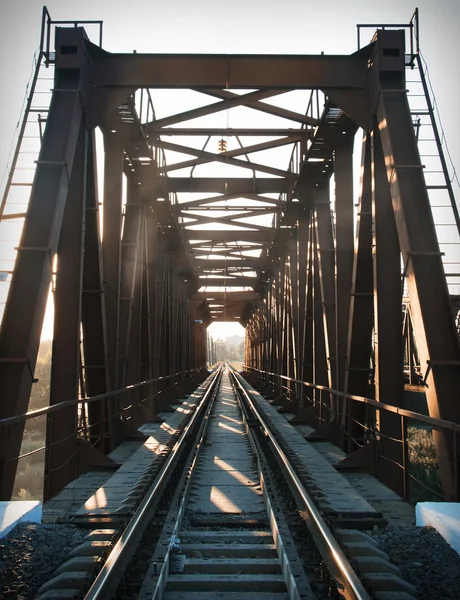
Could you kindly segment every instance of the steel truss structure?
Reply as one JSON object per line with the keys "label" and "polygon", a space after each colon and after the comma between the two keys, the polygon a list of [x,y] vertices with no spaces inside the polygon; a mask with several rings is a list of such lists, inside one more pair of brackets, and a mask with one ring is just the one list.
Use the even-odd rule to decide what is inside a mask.
{"label": "steel truss structure", "polygon": [[[92,397],[133,383],[205,366],[207,325],[214,320],[237,320],[247,327],[246,363],[253,368],[283,374],[358,395],[367,396],[401,407],[404,393],[403,294],[406,288],[411,320],[405,329],[414,341],[426,388],[430,415],[459,423],[460,352],[449,292],[406,91],[405,29],[378,29],[371,43],[349,56],[254,56],[113,54],[90,42],[82,26],[56,28],[55,55],[42,33],[42,58],[55,68],[53,90],[27,210],[22,231],[0,331],[1,420],[27,411],[49,288],[53,280],[55,309],[50,401],[52,405],[85,394]],[[47,417],[47,496],[51,496],[76,476],[77,413],[73,410]],[[282,119],[291,126],[231,127],[227,124],[186,127],[183,123],[240,108]],[[211,103],[156,119],[152,96],[162,89],[187,90],[214,99]],[[1,498],[10,498],[24,428],[20,423],[0,443]],[[454,498],[454,472],[458,458],[455,439],[438,432],[436,442],[445,494]],[[354,215],[352,146],[358,128],[365,130],[358,212]],[[381,418],[381,453],[397,463],[399,450],[390,441],[401,434],[399,421],[390,415]],[[356,444],[362,441],[365,414],[355,408],[352,416],[336,402],[330,402],[330,421],[352,420]],[[95,129],[102,130],[104,147],[104,185],[101,233],[97,179]],[[294,90],[307,90],[308,102],[303,113],[265,101]],[[284,149],[291,153],[286,165],[268,164],[259,158],[264,152]],[[111,433],[101,431],[94,446],[105,453],[115,441]],[[222,177],[194,175],[209,163],[222,164]],[[96,407],[88,416],[95,428],[111,417]],[[292,390],[290,401],[300,415],[309,405]],[[383,471],[385,480],[399,481],[391,460]],[[169,160],[173,153],[187,155],[187,160]],[[46,11],[43,32],[53,24]],[[148,408],[155,414],[159,410],[153,399]],[[239,142],[235,148],[226,148],[230,140]],[[209,150],[217,140],[219,152]],[[413,48],[408,60],[417,59]]]}

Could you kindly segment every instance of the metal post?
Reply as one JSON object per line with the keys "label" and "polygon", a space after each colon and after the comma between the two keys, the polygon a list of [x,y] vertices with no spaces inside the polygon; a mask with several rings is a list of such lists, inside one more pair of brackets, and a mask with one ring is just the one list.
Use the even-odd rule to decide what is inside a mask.
{"label": "metal post", "polygon": [[[379,134],[376,130],[372,136],[373,165],[372,163],[373,180],[374,264],[375,339],[375,397],[379,401],[399,407],[403,407],[404,395],[404,364],[402,330],[402,306],[399,244]],[[403,484],[400,470],[396,465],[402,463],[401,446],[392,440],[398,439],[400,427],[397,415],[380,410],[378,417],[381,435],[379,443],[379,454],[385,458],[381,461],[379,472],[383,482],[401,495],[403,491]]]}
{"label": "metal post", "polygon": [[[50,386],[50,405],[78,397],[80,366],[80,334],[83,260],[83,223],[86,205],[85,197],[87,148],[85,127],[81,125],[80,129],[67,201],[62,226],[57,255],[57,271],[54,295],[54,324]],[[51,498],[76,477],[77,469],[76,449],[77,423],[77,406],[47,416],[44,500]]]}
{"label": "metal post", "polygon": [[347,344],[353,269],[354,245],[354,218],[353,195],[353,148],[354,136],[345,136],[344,140],[336,146],[334,158],[335,200],[335,292],[336,314],[336,374],[335,378],[336,384],[335,388],[344,392],[345,378],[345,371],[347,360]]}
{"label": "metal post", "polygon": [[107,331],[108,367],[109,373],[110,389],[116,389],[117,385],[118,329],[119,325],[119,299],[121,238],[122,224],[122,188],[123,166],[123,151],[110,132],[104,136],[104,186],[102,251],[104,275],[104,293]]}

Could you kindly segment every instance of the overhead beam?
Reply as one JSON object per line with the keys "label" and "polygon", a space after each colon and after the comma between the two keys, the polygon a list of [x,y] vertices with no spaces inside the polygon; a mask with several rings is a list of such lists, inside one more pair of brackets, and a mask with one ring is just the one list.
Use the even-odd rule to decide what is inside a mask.
{"label": "overhead beam", "polygon": [[[306,125],[310,125],[315,128],[319,122],[318,120],[305,114],[299,113],[280,107],[272,105],[259,101],[255,101],[251,103],[250,108],[275,116],[283,118]],[[227,90],[209,90],[197,90],[210,96],[223,99],[228,98],[239,97],[239,95]]]}
{"label": "overhead beam", "polygon": [[211,298],[214,300],[219,301],[223,300],[225,298],[227,302],[236,302],[238,301],[245,302],[253,300],[253,301],[257,301],[259,297],[256,292],[250,291],[240,292],[242,291],[235,291],[231,292],[225,291],[215,291],[211,292],[196,292],[194,296],[195,301],[200,299],[212,301]]}
{"label": "overhead beam", "polygon": [[179,113],[160,119],[151,122],[146,125],[148,131],[154,131],[161,135],[161,127],[166,127],[178,123],[182,123],[197,118],[223,111],[235,107],[247,104],[261,99],[275,96],[284,93],[280,90],[258,90],[256,91],[241,95],[237,95],[219,102],[209,105],[200,107]]}
{"label": "overhead beam", "polygon": [[[253,249],[260,250],[262,244],[257,242],[257,246],[246,244],[248,243],[241,243],[237,246],[220,246],[212,245],[212,253],[215,254],[219,253],[219,256],[224,253],[230,256],[237,256],[239,259],[241,251],[255,250]],[[208,254],[211,253],[203,248],[209,248],[209,242],[207,245],[204,241],[203,243],[190,245],[188,252],[195,254]]]}
{"label": "overhead beam", "polygon": [[260,207],[246,206],[210,206],[212,207],[194,205],[196,206],[181,208],[179,212],[189,217],[196,216],[201,216],[194,213],[204,211],[212,213],[213,212],[229,212],[242,213],[239,215],[230,215],[230,218],[239,218],[251,216],[259,216],[265,214],[271,214],[277,211],[277,205]]}
{"label": "overhead beam", "polygon": [[201,287],[213,286],[224,287],[254,287],[257,281],[257,278],[245,277],[238,277],[234,278],[228,277],[215,277],[210,278],[198,278],[198,285]]}
{"label": "overhead beam", "polygon": [[255,268],[260,266],[260,259],[252,257],[241,257],[241,260],[235,259],[201,259],[197,258],[194,264],[199,268],[218,269],[229,269],[246,267],[250,267]]}
{"label": "overhead beam", "polygon": [[276,178],[253,178],[249,177],[235,178],[215,178],[209,177],[205,178],[187,177],[168,177],[165,182],[168,192],[202,193],[240,194],[253,193],[257,194],[270,193],[287,193],[291,187],[291,182],[286,179]]}
{"label": "overhead beam", "polygon": [[[200,207],[204,204],[207,205],[219,202],[224,202],[235,199],[248,199],[260,202],[269,203],[274,206],[282,204],[283,200],[270,198],[256,194],[246,193],[222,194],[221,195],[208,198],[202,198],[186,202],[182,202],[173,206],[182,210],[192,207]],[[223,209],[233,210],[232,205],[225,205],[220,208]],[[219,207],[211,207],[216,210],[220,210]],[[266,208],[271,208],[270,206],[266,206]]]}
{"label": "overhead beam", "polygon": [[93,86],[98,87],[173,88],[272,89],[308,89],[365,88],[367,53],[363,52],[349,56],[327,55],[216,55],[156,54],[127,54],[109,53],[88,41],[87,46],[92,56],[93,64]]}
{"label": "overhead beam", "polygon": [[[251,215],[238,213],[239,214],[217,217],[190,214],[185,218],[193,218],[196,220],[192,222],[190,221],[183,223],[179,223],[178,226],[184,228],[188,226],[202,224],[210,224],[221,223],[227,225],[231,225],[249,229],[264,230],[264,229],[273,231],[271,225],[252,224],[232,220],[235,219],[247,218]],[[261,215],[252,215],[256,217]]]}
{"label": "overhead beam", "polygon": [[255,128],[203,128],[181,127],[162,127],[158,125],[159,121],[152,121],[149,127],[151,131],[157,132],[163,136],[197,136],[240,137],[246,136],[255,137],[273,137],[299,135],[304,139],[311,137],[312,129],[282,128],[265,129]]}
{"label": "overhead beam", "polygon": [[284,178],[288,178],[291,174],[285,171],[256,163],[243,161],[226,156],[205,151],[160,140],[153,140],[152,145],[158,148],[175,152],[196,156],[204,162],[219,162],[233,166],[261,172]]}
{"label": "overhead beam", "polygon": [[[183,168],[188,168],[215,161],[217,159],[211,157],[230,158],[245,155],[256,152],[267,150],[295,143],[301,140],[303,136],[293,135],[291,136],[277,139],[250,146],[237,148],[229,151],[216,154],[211,153],[209,157],[207,158],[202,157],[200,158],[164,166],[158,169],[160,173],[169,172]],[[248,164],[252,165],[254,163],[250,163],[248,158]]]}
{"label": "overhead beam", "polygon": [[254,242],[268,242],[273,236],[273,230],[261,231],[256,230],[252,231],[216,230],[212,231],[202,230],[189,230],[185,229],[188,241],[195,240],[208,240],[212,242],[216,241],[221,243],[224,242],[236,242],[240,241],[245,242],[249,241]]}

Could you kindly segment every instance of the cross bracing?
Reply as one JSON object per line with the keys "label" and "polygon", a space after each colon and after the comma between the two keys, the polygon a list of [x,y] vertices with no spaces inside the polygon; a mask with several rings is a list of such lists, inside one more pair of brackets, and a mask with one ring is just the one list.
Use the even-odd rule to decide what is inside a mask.
{"label": "cross bracing", "polygon": [[[278,373],[359,396],[373,395],[381,402],[403,407],[404,379],[403,337],[407,338],[425,388],[431,416],[457,423],[460,353],[452,311],[456,268],[452,255],[440,250],[439,228],[429,191],[450,191],[447,179],[427,184],[406,87],[405,68],[417,62],[417,48],[406,49],[402,28],[378,30],[371,43],[348,56],[111,54],[89,41],[78,22],[75,27],[58,27],[54,51],[42,45],[42,57],[55,71],[52,98],[42,125],[42,139],[22,216],[11,210],[7,194],[2,205],[3,223],[19,221],[23,232],[14,252],[6,283],[9,289],[0,332],[1,419],[27,411],[49,286],[53,281],[55,308],[51,405],[84,394],[97,395],[138,382],[205,366],[205,327],[214,320],[237,320],[247,327],[246,364],[253,369]],[[73,443],[79,438],[74,411],[64,419],[68,458],[63,463],[55,447],[62,422],[50,417],[48,471],[52,481],[50,495],[79,468]],[[367,416],[361,407],[331,399],[326,420],[347,432],[351,451],[367,440]],[[445,495],[458,496],[456,441],[442,432],[435,436]],[[89,411],[93,446],[105,453],[115,441],[112,425],[120,414],[105,406]],[[4,497],[11,493],[23,426],[19,422],[6,447],[0,447]],[[401,450],[384,441],[401,434],[397,418],[391,415],[372,425],[373,436],[383,434],[380,449],[396,465]],[[358,207],[354,207],[353,146],[358,129],[364,131]],[[96,128],[103,136],[103,198],[98,198]],[[444,244],[458,243],[458,210],[450,195],[446,207],[453,238]],[[382,477],[399,481],[389,463],[382,467]],[[306,410],[302,400],[291,390],[293,408]],[[158,412],[159,401],[148,398],[150,410]],[[11,176],[9,190],[25,183]]]}

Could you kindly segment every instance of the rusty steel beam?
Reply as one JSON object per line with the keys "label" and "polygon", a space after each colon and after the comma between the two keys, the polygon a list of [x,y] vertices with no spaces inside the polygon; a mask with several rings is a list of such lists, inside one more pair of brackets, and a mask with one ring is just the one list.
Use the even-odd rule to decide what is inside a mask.
{"label": "rusty steel beam", "polygon": [[[240,213],[240,214],[220,216],[216,216],[216,217],[192,214],[187,215],[186,219],[194,219],[194,221],[189,220],[183,223],[179,223],[178,227],[183,230],[183,229],[198,225],[207,224],[212,225],[216,223],[235,226],[250,230],[267,231],[273,232],[273,228],[268,225],[254,224],[246,223],[242,221],[238,221],[233,219],[240,219],[252,216],[260,216],[257,214],[250,214]],[[222,237],[225,241],[225,229],[222,229]],[[187,231],[191,231],[189,228]]]}
{"label": "rusty steel beam", "polygon": [[119,299],[120,287],[120,265],[122,221],[122,182],[124,158],[122,148],[109,134],[104,134],[104,188],[103,211],[103,229],[102,248],[104,279],[104,290],[108,359],[110,386],[112,390],[117,388],[118,354]]}
{"label": "rusty steel beam", "polygon": [[155,147],[180,153],[196,156],[203,160],[203,162],[218,162],[255,171],[269,174],[288,179],[291,178],[291,174],[285,171],[264,165],[252,162],[248,162],[223,155],[209,152],[156,139],[152,142]]}
{"label": "rusty steel beam", "polygon": [[[253,230],[211,230],[204,230],[186,229],[188,241],[199,240],[208,240],[212,242],[224,243],[227,242],[246,242],[263,243],[271,240],[272,232],[268,231]],[[231,249],[238,249],[235,247],[228,247]],[[256,246],[254,249],[258,249]]]}
{"label": "rusty steel beam", "polygon": [[[184,168],[188,168],[203,164],[204,164],[214,161],[213,156],[218,156],[222,158],[230,158],[284,146],[301,141],[302,136],[296,135],[292,135],[290,136],[245,147],[235,149],[220,153],[216,155],[209,153],[209,156],[205,157],[203,156],[197,159],[176,163],[159,168],[159,173],[165,173]],[[248,164],[254,164],[249,162],[248,162]]]}
{"label": "rusty steel beam", "polygon": [[138,249],[140,237],[142,217],[141,190],[132,179],[128,179],[127,188],[127,200],[126,204],[121,245],[120,270],[119,315],[118,324],[117,388],[126,386],[126,371],[133,312],[134,289],[137,284],[139,254]]}
{"label": "rusty steel beam", "polygon": [[[302,372],[302,380],[312,382],[314,381],[314,286],[314,258],[316,254],[313,215],[313,210],[308,215],[308,243],[306,267],[305,299],[304,320],[303,328],[304,332]],[[309,399],[313,402],[313,397]]]}
{"label": "rusty steel beam", "polygon": [[[372,238],[372,150],[370,134],[366,133],[363,138],[362,152],[360,191],[358,209],[350,307],[350,315],[348,327],[347,359],[344,388],[347,393],[360,396],[371,397],[370,375],[372,346],[372,336],[374,317],[374,306]],[[355,402],[351,404],[353,410],[358,408]],[[362,422],[363,415],[359,414],[358,419]],[[343,409],[344,421],[347,412]]]}
{"label": "rusty steel beam", "polygon": [[[250,106],[250,108],[272,115],[290,120],[305,125],[309,125],[315,128],[318,124],[319,120],[308,115],[299,113],[283,108],[258,101],[254,101]],[[229,99],[240,96],[228,90],[206,90],[200,89],[199,91],[207,95],[218,98]]]}
{"label": "rusty steel beam", "polygon": [[[86,202],[83,278],[82,305],[83,358],[85,390],[88,397],[103,394],[109,391],[108,360],[104,292],[101,239],[100,233],[98,188],[96,162],[96,152],[95,135],[93,131],[89,137],[87,153]],[[111,406],[107,403],[91,403],[88,407],[88,417],[91,439],[91,443],[101,450],[109,450],[113,444],[110,439],[113,416]]]}
{"label": "rusty steel beam", "polygon": [[[231,194],[227,193],[207,198],[202,198],[178,203],[174,205],[174,208],[178,210],[182,210],[190,208],[195,208],[199,206],[205,205],[201,210],[205,208],[219,210],[219,209],[224,210],[225,209],[232,210],[231,205],[222,205],[218,207],[212,205],[218,202],[220,203],[236,199],[245,199],[254,200],[265,204],[260,208],[267,208],[275,207],[275,208],[283,203],[283,201],[277,198],[271,198],[257,194],[244,192]],[[257,207],[251,206],[252,210]]]}
{"label": "rusty steel beam", "polygon": [[[323,304],[320,276],[319,258],[317,250],[317,232],[315,227],[313,231],[314,247],[314,254],[312,258],[313,271],[312,276],[312,289],[313,344],[313,383],[320,385],[328,386],[330,371],[327,358],[327,353],[325,341],[325,330]],[[315,413],[321,424],[331,418],[331,414],[327,412],[321,404],[321,401],[326,402],[326,398],[322,396],[321,392],[315,391],[314,395]]]}
{"label": "rusty steel beam", "polygon": [[289,181],[283,178],[262,178],[258,177],[226,178],[170,177],[164,182],[168,192],[207,193],[234,194],[243,194],[252,193],[256,194],[271,193],[286,193],[291,189],[291,185]]}
{"label": "rusty steel beam", "polygon": [[[272,214],[277,211],[278,206],[274,204],[271,206],[255,207],[251,206],[198,206],[196,205],[189,208],[180,208],[179,212],[190,218],[199,217],[199,212],[211,212],[209,213],[218,212],[231,212],[240,213],[239,215],[235,214],[230,216],[229,218],[245,218],[255,216],[260,216],[266,214]],[[222,217],[216,217],[219,219]]]}
{"label": "rusty steel beam", "polygon": [[203,292],[196,292],[192,297],[197,300],[201,299],[204,300],[209,299],[222,300],[226,298],[229,302],[248,301],[254,301],[258,300],[259,296],[253,291],[247,291],[243,292],[239,291],[225,291],[221,291]]}
{"label": "rusty steel beam", "polygon": [[[62,225],[57,254],[57,270],[54,294],[54,321],[50,386],[50,406],[78,397],[80,368],[80,334],[83,260],[83,232],[85,208],[85,171],[87,155],[86,128],[81,124],[74,160],[74,165]],[[77,476],[77,405],[47,416],[44,492],[45,501],[54,496]]]}
{"label": "rusty steel beam", "polygon": [[[318,259],[317,258],[318,278],[320,288],[324,325],[324,332],[325,338],[324,343],[327,360],[328,384],[330,388],[336,389],[337,377],[336,315],[335,280],[335,252],[329,186],[326,185],[315,193],[315,205],[316,235]],[[315,312],[315,327],[317,316]]]}
{"label": "rusty steel beam", "polygon": [[354,208],[353,185],[353,148],[354,136],[346,136],[346,139],[336,145],[334,159],[335,199],[335,290],[336,312],[336,342],[337,346],[335,382],[338,390],[344,391],[345,371],[347,359],[347,344],[353,264],[354,246]]}
{"label": "rusty steel beam", "polygon": [[[298,135],[304,140],[312,136],[312,129],[288,128],[236,128],[232,127],[212,128],[180,127],[161,127],[161,132],[157,132],[163,136],[200,136],[233,137],[237,136],[264,137],[274,137]],[[153,121],[150,126],[154,133],[158,131],[158,121]]]}
{"label": "rusty steel beam", "polygon": [[182,123],[197,118],[213,114],[239,106],[249,104],[264,98],[268,98],[279,95],[284,92],[280,90],[258,90],[256,91],[241,95],[236,95],[230,98],[226,98],[221,102],[215,103],[159,119],[153,121],[146,124],[147,131],[160,135],[163,133],[162,128],[179,123]]}
{"label": "rusty steel beam", "polygon": [[257,279],[253,277],[236,277],[232,276],[224,277],[201,277],[201,275],[198,279],[198,283],[199,287],[253,287],[256,285]]}
{"label": "rusty steel beam", "polygon": [[260,266],[260,258],[241,256],[240,259],[228,259],[216,258],[204,259],[196,258],[194,265],[200,269],[219,269],[228,271],[231,270],[235,270],[243,268],[256,268]]}
{"label": "rusty steel beam", "polygon": [[366,69],[368,56],[365,52],[357,53],[349,56],[331,55],[195,55],[173,54],[119,54],[102,51],[88,41],[87,46],[93,60],[93,85],[97,87],[176,88],[263,89],[320,89],[324,90],[337,88],[354,89],[366,89]]}
{"label": "rusty steel beam", "polygon": [[[404,65],[404,41],[403,32],[379,31],[378,41],[382,49],[379,62],[381,91],[377,107],[377,116],[401,251],[418,350],[427,385],[426,392],[430,416],[460,423],[460,405],[458,401],[458,391],[460,387],[460,346],[452,314],[451,303],[425,181],[406,92]],[[454,499],[460,497],[460,478],[456,477],[454,444],[450,432],[434,432],[434,436],[445,496]],[[385,48],[390,48],[394,56],[396,47],[399,59],[396,63],[385,55]]]}
{"label": "rusty steel beam", "polygon": [[[376,342],[374,347],[375,383],[375,398],[380,401],[398,407],[403,407],[404,399],[404,362],[402,332],[402,299],[400,250],[380,136],[378,130],[373,133],[372,147],[373,195],[372,205],[374,236],[373,242],[374,252],[374,306],[375,322],[374,327]],[[405,491],[405,474],[400,467],[404,462],[402,441],[405,437],[402,428],[402,421],[398,415],[381,411],[377,419],[381,433],[379,444],[379,475],[383,482],[403,497],[408,497]]]}
{"label": "rusty steel beam", "polygon": [[[0,374],[2,398],[0,402],[0,419],[27,412],[45,311],[51,283],[53,260],[57,250],[72,171],[78,136],[83,115],[80,92],[80,72],[77,68],[69,72],[56,71],[55,87],[49,111],[28,208],[7,301],[5,306],[0,333]],[[23,423],[13,428],[0,444],[0,500],[10,500],[12,492],[23,431]]]}

